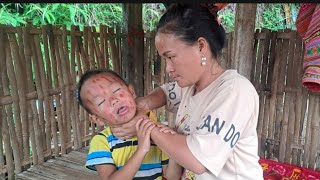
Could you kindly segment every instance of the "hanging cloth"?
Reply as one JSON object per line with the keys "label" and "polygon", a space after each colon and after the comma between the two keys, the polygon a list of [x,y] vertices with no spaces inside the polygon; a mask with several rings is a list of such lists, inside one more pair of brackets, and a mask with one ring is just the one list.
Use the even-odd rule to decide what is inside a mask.
{"label": "hanging cloth", "polygon": [[320,4],[312,3],[303,3],[300,8],[299,11],[296,23],[297,30],[299,34],[303,40],[305,45],[304,60],[303,64],[304,74],[302,79],[302,83],[304,87],[311,91],[320,92]]}

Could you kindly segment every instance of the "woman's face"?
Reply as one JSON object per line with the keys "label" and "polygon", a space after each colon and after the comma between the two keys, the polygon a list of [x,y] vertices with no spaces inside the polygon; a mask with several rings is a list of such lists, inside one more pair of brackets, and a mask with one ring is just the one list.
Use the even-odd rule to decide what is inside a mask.
{"label": "woman's face", "polygon": [[189,45],[172,34],[157,32],[155,39],[155,45],[158,52],[161,57],[166,63],[166,70],[168,74],[169,72],[170,77],[176,81],[180,87],[186,87],[195,84],[199,81],[201,76],[203,72],[203,67],[201,67],[201,54],[200,49],[197,42],[195,45]]}
{"label": "woman's face", "polygon": [[83,101],[92,112],[95,116],[105,123],[109,125],[117,125],[122,124],[127,122],[133,118],[136,112],[136,104],[134,99],[134,95],[133,89],[131,89],[126,85],[117,77],[111,74],[104,73],[92,76],[83,84],[80,94],[83,100]]}

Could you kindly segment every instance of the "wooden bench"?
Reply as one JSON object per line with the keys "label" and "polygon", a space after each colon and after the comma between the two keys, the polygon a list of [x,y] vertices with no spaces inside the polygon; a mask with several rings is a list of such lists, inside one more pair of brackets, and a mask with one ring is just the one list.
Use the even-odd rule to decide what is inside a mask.
{"label": "wooden bench", "polygon": [[98,179],[98,175],[97,172],[92,171],[85,168],[85,163],[86,157],[88,150],[87,148],[81,150],[73,151],[60,157],[48,160],[42,164],[36,165],[31,167],[25,171],[18,174],[16,176],[17,179],[26,180],[49,180],[53,179],[55,180],[59,179],[64,180],[88,180]]}

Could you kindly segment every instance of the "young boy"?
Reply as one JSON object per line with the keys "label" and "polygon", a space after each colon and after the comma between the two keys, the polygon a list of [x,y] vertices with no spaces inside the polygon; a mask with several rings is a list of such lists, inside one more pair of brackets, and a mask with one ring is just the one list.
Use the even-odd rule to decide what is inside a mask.
{"label": "young boy", "polygon": [[[112,130],[110,126],[121,125],[131,120],[136,115],[137,109],[135,101],[135,95],[133,87],[126,84],[124,80],[117,74],[110,70],[92,70],[85,73],[81,78],[78,87],[78,98],[79,102],[86,110],[92,116],[91,121],[100,126],[107,124],[109,126],[93,137],[90,143],[90,149],[87,157],[86,168],[93,170],[97,170],[101,179],[119,179],[123,180],[128,179],[161,179],[168,163],[168,157],[155,145],[150,143],[150,132],[155,127],[154,123],[137,123],[136,127],[137,131],[137,137],[126,140],[121,140],[112,134]],[[152,120],[157,121],[155,115],[151,111],[144,113]]]}

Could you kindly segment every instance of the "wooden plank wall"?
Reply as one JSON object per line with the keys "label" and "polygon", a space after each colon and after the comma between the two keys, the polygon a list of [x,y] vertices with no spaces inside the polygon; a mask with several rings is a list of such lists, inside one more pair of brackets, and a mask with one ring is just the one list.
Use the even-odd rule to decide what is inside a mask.
{"label": "wooden plank wall", "polygon": [[[320,163],[319,126],[320,120],[319,93],[310,92],[303,87],[301,81],[303,74],[303,70],[302,66],[304,49],[302,41],[300,37],[296,31],[288,30],[284,30],[276,32],[272,32],[266,29],[255,32],[255,40],[254,45],[255,49],[254,54],[256,58],[253,62],[251,77],[251,81],[257,89],[260,99],[260,105],[259,120],[257,129],[259,138],[259,155],[263,158],[276,158],[280,161],[313,169],[320,169]],[[229,36],[228,42],[232,41],[232,36]],[[232,50],[232,48],[227,48],[227,50]]]}
{"label": "wooden plank wall", "polygon": [[[38,28],[29,26],[16,28],[0,26],[0,125],[0,140],[4,146],[0,146],[0,178],[14,179],[14,174],[22,171],[34,164],[40,164],[48,159],[87,146],[91,137],[101,129],[90,123],[87,114],[83,108],[79,108],[76,98],[76,84],[80,77],[86,70],[96,68],[110,68],[121,73],[121,51],[120,46],[122,39],[125,35],[121,34],[119,28],[108,28],[100,25],[99,30],[88,26],[80,31],[78,27],[72,26],[70,31],[64,26],[54,26],[48,25]],[[258,127],[259,143],[259,156],[267,158],[276,157],[280,161],[299,165],[313,169],[319,168],[319,94],[309,92],[301,86],[303,49],[301,40],[295,31],[271,32],[267,30],[255,32],[255,58],[251,80],[259,92],[260,100],[260,111]],[[144,95],[162,84],[169,81],[165,68],[164,62],[160,59],[154,46],[154,32],[146,32],[144,44],[145,65],[144,74]],[[232,49],[237,47],[227,46],[224,50],[221,64],[226,67],[230,67]],[[162,108],[155,111],[160,120],[172,120],[175,116],[167,112]],[[232,34],[228,34],[228,44],[232,44]]]}

